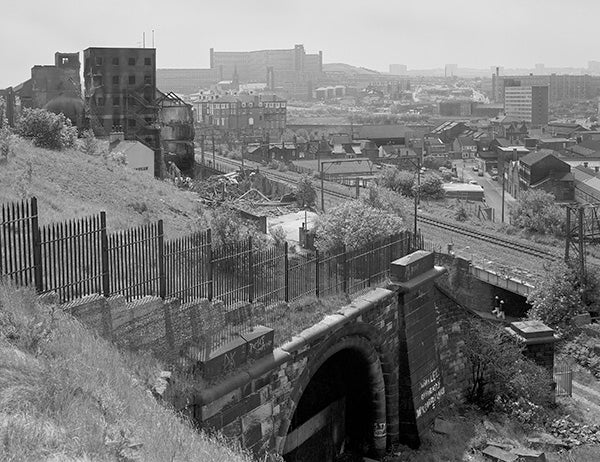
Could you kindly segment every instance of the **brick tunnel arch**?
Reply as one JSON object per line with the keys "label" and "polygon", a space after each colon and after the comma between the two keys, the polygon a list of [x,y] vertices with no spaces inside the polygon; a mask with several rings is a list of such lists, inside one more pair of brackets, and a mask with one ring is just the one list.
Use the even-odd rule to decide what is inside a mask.
{"label": "brick tunnel arch", "polygon": [[[277,451],[290,461],[304,461],[301,450],[297,449],[297,444],[303,444],[298,433],[307,428],[321,425],[323,420],[335,416],[345,423],[340,427],[337,422],[330,424],[330,437],[325,439],[332,446],[320,450],[339,452],[342,444],[349,443],[344,447],[368,455],[382,456],[389,442],[396,442],[398,433],[397,377],[392,356],[380,342],[381,335],[372,325],[357,323],[337,332],[312,354],[290,398],[290,409],[279,430]],[[311,452],[310,444],[302,450]]]}

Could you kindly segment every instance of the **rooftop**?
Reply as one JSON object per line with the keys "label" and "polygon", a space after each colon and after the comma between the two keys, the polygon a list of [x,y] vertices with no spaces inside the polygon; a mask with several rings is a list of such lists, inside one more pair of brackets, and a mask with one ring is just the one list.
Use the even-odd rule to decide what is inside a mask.
{"label": "rooftop", "polygon": [[526,155],[519,160],[526,165],[533,165],[538,162],[550,156],[557,157],[554,151],[550,150],[546,150],[542,149],[542,150],[532,152]]}

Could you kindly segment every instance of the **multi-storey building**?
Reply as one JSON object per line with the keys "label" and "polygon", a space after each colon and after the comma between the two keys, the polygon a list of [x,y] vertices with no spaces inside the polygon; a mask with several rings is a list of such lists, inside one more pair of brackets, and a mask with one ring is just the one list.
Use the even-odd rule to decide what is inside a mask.
{"label": "multi-storey building", "polygon": [[514,86],[547,86],[549,90],[549,102],[551,103],[569,100],[588,100],[600,96],[600,76],[582,75],[557,75],[557,74],[545,75],[501,76],[493,73],[492,78],[492,99],[497,102],[504,102],[505,89]]}
{"label": "multi-storey building", "polygon": [[158,123],[158,107],[155,103],[156,97],[156,51],[152,48],[89,48],[84,51],[84,71],[85,99],[91,126],[98,135],[106,135],[115,130],[122,130],[126,139],[141,141],[156,151],[160,149],[160,127]]}
{"label": "multi-storey building", "polygon": [[540,126],[548,123],[548,86],[511,86],[505,88],[504,110],[507,117],[513,117],[517,120],[529,123],[535,126]]}
{"label": "multi-storey building", "polygon": [[[257,135],[264,132],[274,135],[280,135],[286,128],[286,101],[274,95],[226,95],[216,99],[197,104],[196,111],[200,113],[205,113],[203,124],[213,129],[237,135]],[[201,106],[205,104],[205,110]]]}
{"label": "multi-storey building", "polygon": [[312,91],[323,78],[322,64],[323,60],[322,52],[315,54],[306,53],[303,45],[296,45],[291,49],[224,52],[210,49],[210,69],[158,69],[159,87],[164,91],[171,91],[183,94],[189,94],[194,93],[203,88],[208,88],[220,81],[233,79],[235,75],[240,83],[247,83],[266,82],[269,90],[280,89],[292,98],[306,99],[311,97]]}
{"label": "multi-storey building", "polygon": [[82,124],[83,108],[81,92],[81,84],[79,75],[80,67],[79,53],[66,53],[56,52],[54,65],[35,65],[31,70],[31,78],[14,88],[14,93],[17,98],[19,109],[26,108],[43,108],[53,112],[65,114],[74,124],[78,125]]}
{"label": "multi-storey building", "polygon": [[269,67],[273,68],[276,80],[286,80],[293,74],[319,75],[322,71],[322,52],[315,54],[307,54],[303,45],[295,45],[294,49],[262,50],[243,52],[220,52],[210,49],[210,68],[218,70],[220,80],[230,78],[237,71],[240,80],[245,82],[256,81],[264,81]]}

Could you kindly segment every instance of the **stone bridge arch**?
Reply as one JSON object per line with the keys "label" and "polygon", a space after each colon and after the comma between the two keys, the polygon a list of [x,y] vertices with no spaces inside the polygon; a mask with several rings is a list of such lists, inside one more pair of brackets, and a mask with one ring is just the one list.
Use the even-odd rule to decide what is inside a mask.
{"label": "stone bridge arch", "polygon": [[[354,368],[341,375],[359,386],[350,388],[351,394],[342,398],[361,399],[357,394],[362,392],[364,401],[358,402],[346,403],[342,413],[348,421],[343,423],[343,435],[349,430],[348,424],[361,427],[353,429],[351,437],[357,439],[359,431],[368,448],[367,452],[375,456],[384,455],[388,443],[396,442],[398,437],[398,413],[397,398],[398,394],[397,361],[393,351],[383,343],[383,332],[372,325],[362,322],[347,325],[327,338],[319,347],[313,348],[302,373],[297,380],[288,400],[289,407],[282,419],[276,450],[279,454],[286,455],[301,442],[296,439],[307,436],[301,434],[303,425],[311,428],[315,431],[315,425],[323,424],[300,414],[304,407],[304,414],[311,414],[310,403],[305,403],[306,393],[313,394],[311,384],[318,387],[320,383],[314,384],[314,378],[332,379],[332,386],[344,385],[338,383],[340,376],[335,377],[328,369],[336,369],[336,364],[344,366],[351,362]],[[325,415],[329,409],[337,401],[325,408]],[[360,408],[358,412],[352,412],[356,407]],[[324,398],[320,397],[322,408]],[[296,440],[290,443],[290,437]],[[365,421],[360,420],[356,417],[362,417]]]}
{"label": "stone bridge arch", "polygon": [[[432,422],[445,391],[435,345],[437,329],[435,310],[433,304],[433,281],[445,270],[434,266],[434,255],[429,252],[419,251],[393,262],[390,269],[392,283],[387,289],[377,288],[357,298],[334,314],[327,316],[314,325],[300,332],[279,348],[272,349],[273,334],[271,329],[271,349],[261,348],[261,355],[253,357],[251,363],[231,371],[219,382],[195,395],[187,405],[188,412],[200,428],[219,430],[227,437],[236,439],[245,447],[260,456],[270,451],[289,453],[291,434],[315,417],[316,429],[325,417],[321,412],[321,407],[329,408],[333,414],[339,401],[349,395],[353,405],[360,402],[360,396],[367,395],[368,410],[358,418],[367,424],[355,432],[367,442],[367,450],[360,449],[363,454],[380,455],[389,445],[399,441],[417,448],[420,433]],[[336,384],[358,382],[355,388],[348,387],[342,396],[331,393],[295,420],[294,415],[303,413],[303,397],[317,394],[319,384],[326,384],[329,378]],[[222,369],[224,358],[245,358],[254,353],[254,339],[247,336],[209,360]],[[317,432],[308,430],[303,435],[309,440]],[[336,434],[332,423],[327,429],[334,438]],[[263,335],[264,326],[256,331],[256,335]],[[359,369],[352,375],[352,365]],[[333,459],[329,452],[325,459]]]}

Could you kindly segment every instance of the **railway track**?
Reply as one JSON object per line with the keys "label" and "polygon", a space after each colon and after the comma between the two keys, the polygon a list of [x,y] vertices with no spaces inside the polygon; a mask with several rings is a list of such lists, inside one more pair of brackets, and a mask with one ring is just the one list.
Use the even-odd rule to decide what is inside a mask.
{"label": "railway track", "polygon": [[[556,253],[552,253],[540,247],[522,243],[473,229],[421,214],[418,217],[418,221],[422,224],[434,227],[499,246],[508,249],[520,252],[530,256],[547,260],[556,260],[560,258]],[[261,171],[265,176],[292,186],[297,183],[297,177],[279,172],[263,168]],[[344,193],[326,186],[324,187],[325,194],[336,199],[341,199],[346,200],[355,198],[351,192]],[[229,165],[237,169],[241,166],[241,162],[234,160],[217,156],[218,162]],[[317,186],[317,194],[320,194],[320,185]],[[248,162],[249,165],[256,167],[253,162]]]}
{"label": "railway track", "polygon": [[467,227],[446,222],[445,221],[421,215],[418,215],[418,221],[425,224],[439,228],[465,236],[494,244],[509,249],[514,250],[539,258],[549,260],[555,260],[560,258],[557,254],[549,252],[539,247],[522,243],[507,239],[483,232],[474,230]]}

